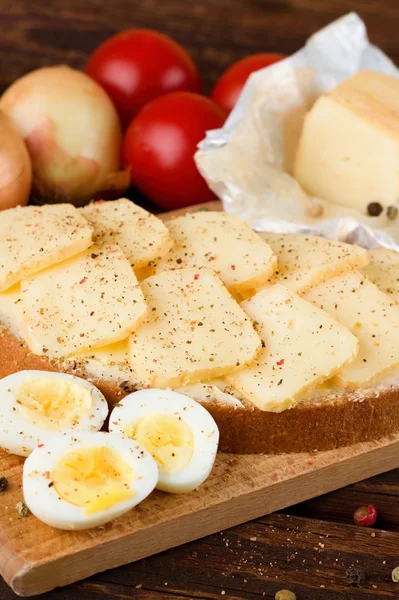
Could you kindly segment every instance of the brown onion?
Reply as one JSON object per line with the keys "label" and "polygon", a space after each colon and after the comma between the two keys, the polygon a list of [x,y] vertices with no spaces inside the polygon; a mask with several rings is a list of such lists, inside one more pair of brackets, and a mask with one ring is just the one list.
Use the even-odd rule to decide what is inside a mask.
{"label": "brown onion", "polygon": [[21,205],[26,205],[28,201],[31,189],[32,177],[32,170],[29,155],[26,147],[22,139],[6,116],[0,113],[0,210],[11,208]]}
{"label": "brown onion", "polygon": [[102,88],[85,74],[65,66],[38,69],[24,76],[9,87],[0,99],[0,109],[6,113],[25,141],[31,157],[33,169],[33,191],[45,202],[70,202],[76,205],[84,204],[93,198],[118,196],[129,186],[129,172],[120,170],[122,135],[120,121],[112,102]]}

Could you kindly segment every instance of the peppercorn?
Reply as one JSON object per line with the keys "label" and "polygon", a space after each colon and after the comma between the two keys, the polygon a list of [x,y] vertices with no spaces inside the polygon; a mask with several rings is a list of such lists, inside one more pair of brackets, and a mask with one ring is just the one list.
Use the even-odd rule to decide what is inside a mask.
{"label": "peppercorn", "polygon": [[29,513],[29,510],[25,502],[21,501],[16,504],[16,510],[20,517],[27,517]]}
{"label": "peppercorn", "polygon": [[349,585],[356,587],[360,586],[365,581],[366,577],[365,573],[354,566],[348,568],[345,573],[346,577],[346,580]]}
{"label": "peppercorn", "polygon": [[383,209],[382,205],[378,202],[373,202],[369,204],[368,203],[367,209],[368,215],[371,216],[379,216],[383,210]]}
{"label": "peppercorn", "polygon": [[5,492],[8,488],[8,480],[6,477],[2,476],[0,478],[0,493]]}
{"label": "peppercorn", "polygon": [[395,206],[388,206],[387,211],[387,218],[391,220],[395,220],[398,214],[398,208]]}
{"label": "peppercorn", "polygon": [[375,506],[371,505],[361,507],[356,510],[353,516],[355,524],[365,527],[369,527],[375,524],[377,517],[377,512]]}
{"label": "peppercorn", "polygon": [[296,596],[295,593],[289,590],[284,589],[279,591],[275,594],[275,600],[296,600]]}

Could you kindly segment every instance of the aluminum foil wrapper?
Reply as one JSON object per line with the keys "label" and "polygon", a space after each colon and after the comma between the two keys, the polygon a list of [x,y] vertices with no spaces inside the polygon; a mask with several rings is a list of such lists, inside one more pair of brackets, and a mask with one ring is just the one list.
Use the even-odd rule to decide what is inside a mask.
{"label": "aluminum foil wrapper", "polygon": [[290,57],[250,76],[235,107],[222,129],[207,132],[206,138],[200,143],[195,158],[198,167],[212,189],[222,201],[225,211],[239,215],[255,230],[260,231],[313,233],[331,239],[349,242],[368,248],[386,247],[399,251],[399,221],[388,220],[386,213],[378,217],[369,217],[357,211],[339,206],[307,195],[291,174],[304,117],[318,96],[331,89],[359,70],[366,69],[383,72],[399,78],[399,71],[392,62],[381,50],[369,43],[365,25],[357,14],[351,12],[310,37],[303,48]]}

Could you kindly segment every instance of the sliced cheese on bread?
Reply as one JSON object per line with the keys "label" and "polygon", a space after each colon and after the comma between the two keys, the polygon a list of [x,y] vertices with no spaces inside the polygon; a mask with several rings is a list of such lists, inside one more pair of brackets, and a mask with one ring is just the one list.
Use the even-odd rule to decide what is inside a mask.
{"label": "sliced cheese on bread", "polygon": [[330,378],[344,366],[354,360],[357,354],[359,343],[354,335],[325,312],[313,306],[280,284],[275,284],[264,289],[241,305],[252,320],[263,342],[264,347],[252,366],[227,376],[228,381],[249,401],[263,411],[281,412],[294,406],[303,392]]}
{"label": "sliced cheese on bread", "polygon": [[130,338],[130,355],[131,365],[145,385],[156,387],[177,387],[225,374],[238,369],[252,361],[261,347],[261,340],[254,330],[249,318],[230,295],[218,276],[208,269],[181,269],[173,271],[166,271],[145,280],[141,285],[149,308],[149,318]]}
{"label": "sliced cheese on bread", "polygon": [[345,387],[357,388],[365,386],[386,372],[391,370],[399,365],[399,307],[385,294],[357,271],[336,277],[309,291],[306,295],[306,299],[330,314],[334,318],[347,327],[356,335],[360,344],[358,355],[354,361],[341,370],[337,377],[339,384]]}
{"label": "sliced cheese on bread", "polygon": [[164,256],[172,247],[173,241],[167,228],[157,217],[127,199],[120,199],[113,201],[101,201],[92,203],[81,209],[81,213],[94,228],[94,242],[104,244],[118,244],[135,270],[147,267],[151,262]]}
{"label": "sliced cheese on bread", "polygon": [[78,351],[107,345],[128,337],[144,318],[148,310],[140,287],[128,261],[118,246],[98,247],[94,246],[80,255],[35,275],[21,282],[21,306],[23,313],[26,340],[31,350],[38,355],[47,355],[55,358],[69,355]]}
{"label": "sliced cheese on bread", "polygon": [[3,211],[0,218],[0,292],[6,290],[26,277],[43,269],[75,255],[88,248],[92,243],[92,228],[74,206],[67,204],[37,206],[19,207]]}
{"label": "sliced cheese on bread", "polygon": [[365,267],[361,269],[362,273],[376,285],[382,291],[398,304],[399,302],[399,253],[392,250],[381,248],[369,252],[370,258],[370,263]]}
{"label": "sliced cheese on bread", "polygon": [[206,267],[216,272],[230,291],[234,292],[249,288],[255,288],[264,283],[274,273],[276,266],[276,259],[269,245],[260,239],[258,235],[247,226],[244,222],[234,215],[221,212],[205,211],[198,211],[168,221],[167,225],[175,242],[174,248],[157,264],[156,273],[171,269],[186,268],[199,268]]}
{"label": "sliced cheese on bread", "polygon": [[346,271],[365,265],[369,262],[368,252],[361,247],[336,241],[331,241],[322,237],[304,234],[293,234],[265,233],[258,233],[270,246],[278,259],[277,270],[271,281],[275,283],[280,283],[299,294],[304,292],[312,287]]}

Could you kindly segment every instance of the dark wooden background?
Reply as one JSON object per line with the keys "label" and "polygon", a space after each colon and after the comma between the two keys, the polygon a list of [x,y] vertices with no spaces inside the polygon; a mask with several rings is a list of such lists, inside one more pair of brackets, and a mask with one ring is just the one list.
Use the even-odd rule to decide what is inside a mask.
{"label": "dark wooden background", "polygon": [[[100,597],[146,600],[212,599],[216,598],[241,599],[273,598],[278,589],[288,588],[295,592],[298,600],[374,600],[399,599],[399,584],[392,583],[391,572],[399,563],[399,470],[386,474],[292,508],[280,514],[275,514],[122,568],[104,573],[85,581],[39,597],[44,600],[95,600]],[[201,68],[206,91],[210,90],[218,75],[234,61],[250,53],[262,51],[295,52],[311,33],[350,10],[356,10],[366,22],[371,40],[399,63],[399,0],[206,0],[0,0],[0,91],[23,73],[43,65],[63,63],[82,68],[91,51],[108,36],[127,27],[151,27],[171,35],[189,50]],[[374,503],[380,513],[377,525],[372,531],[352,525],[352,515],[357,506]],[[0,581],[0,600],[11,600],[15,595]]]}

